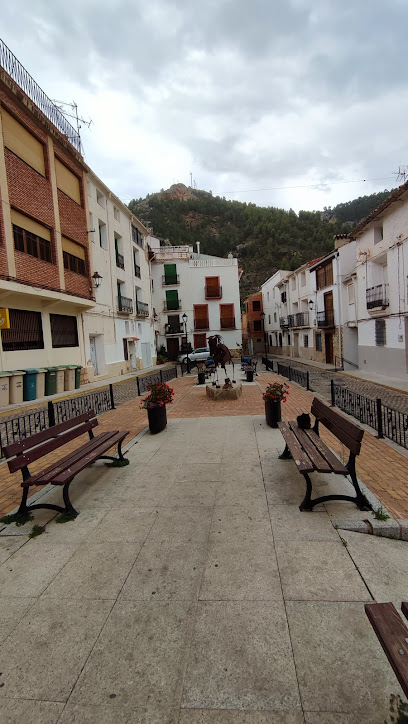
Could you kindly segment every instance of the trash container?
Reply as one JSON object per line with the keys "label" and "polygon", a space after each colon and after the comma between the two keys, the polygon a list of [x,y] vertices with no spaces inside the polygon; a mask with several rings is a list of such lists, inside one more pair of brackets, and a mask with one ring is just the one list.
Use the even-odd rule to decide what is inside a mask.
{"label": "trash container", "polygon": [[47,396],[52,395],[56,393],[57,371],[57,367],[50,367],[46,369],[45,378],[45,395]]}
{"label": "trash container", "polygon": [[64,366],[59,366],[55,369],[57,370],[56,377],[56,392],[59,393],[64,392],[65,387],[64,384],[64,373],[66,368],[65,364]]}
{"label": "trash container", "polygon": [[24,372],[26,373],[23,380],[23,401],[31,401],[36,399],[37,391],[36,387],[37,383],[37,369],[29,369]]}
{"label": "trash container", "polygon": [[8,406],[10,402],[10,372],[0,372],[0,408]]}
{"label": "trash container", "polygon": [[80,388],[80,384],[81,372],[82,367],[80,366],[75,368],[75,388],[78,389]]}
{"label": "trash container", "polygon": [[10,374],[10,404],[19,404],[23,402],[23,379],[26,373],[19,370],[8,373]]}
{"label": "trash container", "polygon": [[64,390],[66,391],[70,391],[75,389],[75,374],[76,366],[70,366],[65,368],[64,373]]}
{"label": "trash container", "polygon": [[45,377],[47,370],[46,368],[41,368],[37,370],[37,379],[36,394],[37,398],[43,398],[45,395]]}

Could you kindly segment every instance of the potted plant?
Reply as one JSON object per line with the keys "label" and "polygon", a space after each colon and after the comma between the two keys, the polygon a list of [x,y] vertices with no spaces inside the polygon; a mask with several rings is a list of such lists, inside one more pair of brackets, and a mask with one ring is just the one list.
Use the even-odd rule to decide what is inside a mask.
{"label": "potted plant", "polygon": [[205,384],[206,372],[206,365],[202,362],[197,364],[198,374],[198,384]]}
{"label": "potted plant", "polygon": [[149,425],[149,429],[152,434],[156,434],[166,428],[167,420],[166,405],[172,403],[174,398],[174,390],[165,383],[153,383],[148,385],[148,394],[143,400],[141,404],[141,409],[147,409]]}
{"label": "potted plant", "polygon": [[289,386],[285,383],[280,383],[276,382],[274,383],[270,383],[263,394],[263,399],[265,402],[265,409],[266,421],[269,426],[274,428],[278,427],[278,423],[281,419],[281,403],[286,401],[289,390]]}

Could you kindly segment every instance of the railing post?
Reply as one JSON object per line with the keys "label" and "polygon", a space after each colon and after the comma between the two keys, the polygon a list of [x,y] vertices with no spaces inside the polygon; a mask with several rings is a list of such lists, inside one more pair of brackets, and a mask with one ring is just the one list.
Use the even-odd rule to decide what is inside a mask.
{"label": "railing post", "polygon": [[163,382],[163,378],[162,371],[160,368],[159,372],[160,376],[160,381],[161,383]]}
{"label": "railing post", "polygon": [[174,370],[175,368],[175,377],[178,378],[177,364],[176,363]]}
{"label": "railing post", "polygon": [[136,379],[137,384],[137,388],[138,396],[141,396],[140,389],[139,376],[137,376]]}
{"label": "railing post", "polygon": [[288,366],[288,380],[291,381],[292,381],[292,370],[290,366]]}
{"label": "railing post", "polygon": [[377,429],[378,433],[377,438],[381,439],[382,438],[384,437],[383,431],[382,418],[382,403],[380,398],[376,398],[376,402],[377,422]]}
{"label": "railing post", "polygon": [[334,381],[332,378],[330,382],[331,392],[331,407],[335,407],[335,394],[334,385]]}
{"label": "railing post", "polygon": [[111,409],[115,409],[115,403],[114,401],[113,386],[111,382],[109,385],[109,390],[111,406]]}
{"label": "railing post", "polygon": [[48,413],[49,427],[53,427],[56,423],[55,418],[55,413],[54,406],[51,400],[49,401],[48,402]]}
{"label": "railing post", "polygon": [[309,373],[307,370],[306,375],[306,388],[308,392],[310,390],[309,379]]}

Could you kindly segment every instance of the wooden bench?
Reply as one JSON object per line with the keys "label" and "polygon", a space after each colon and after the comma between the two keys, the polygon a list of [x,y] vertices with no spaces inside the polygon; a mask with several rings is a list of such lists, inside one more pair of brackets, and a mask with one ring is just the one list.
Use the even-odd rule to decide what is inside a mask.
{"label": "wooden bench", "polygon": [[[315,423],[313,429],[303,430],[298,426],[296,421],[284,422],[279,422],[278,425],[286,444],[284,452],[280,455],[281,459],[293,458],[300,473],[304,476],[306,483],[306,495],[300,506],[300,510],[311,511],[315,505],[330,500],[347,500],[353,502],[362,510],[372,510],[370,505],[360,489],[357,479],[355,467],[355,460],[361,449],[361,442],[364,432],[361,428],[316,398],[312,402],[311,412],[315,418]],[[332,473],[350,477],[356,493],[355,496],[336,494],[327,495],[312,499],[312,484],[309,474],[313,472]],[[325,426],[350,452],[348,462],[344,465],[319,437],[319,423]]]}
{"label": "wooden bench", "polygon": [[[365,605],[365,611],[370,622],[405,694],[408,698],[408,628],[392,603],[371,603]],[[401,608],[404,615],[408,620],[408,602],[403,602]]]}
{"label": "wooden bench", "polygon": [[[3,448],[11,474],[21,469],[23,480],[21,484],[23,489],[22,498],[18,511],[18,515],[34,509],[46,508],[76,515],[76,511],[69,499],[69,486],[76,475],[98,459],[109,459],[121,465],[126,464],[121,449],[121,444],[129,431],[112,431],[104,432],[95,437],[93,431],[98,424],[97,418],[93,410],[61,423],[19,441],[11,444]],[[87,432],[89,437],[87,442],[34,475],[30,474],[28,465],[79,437]],[[65,507],[48,503],[27,505],[28,490],[32,486],[42,486],[49,484],[63,486],[63,499]],[[118,458],[103,454],[117,444],[118,446]]]}

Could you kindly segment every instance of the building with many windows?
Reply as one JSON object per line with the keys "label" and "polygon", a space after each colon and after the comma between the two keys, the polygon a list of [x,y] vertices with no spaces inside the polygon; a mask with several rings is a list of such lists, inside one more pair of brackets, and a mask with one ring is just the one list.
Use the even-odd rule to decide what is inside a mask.
{"label": "building with many windows", "polygon": [[226,259],[200,253],[198,242],[196,253],[191,246],[172,246],[164,244],[154,237],[148,237],[148,243],[150,248],[153,306],[155,316],[157,347],[164,346],[170,359],[176,359],[182,348],[183,343],[189,342],[194,349],[207,346],[209,336],[216,334],[221,335],[227,347],[237,350],[242,342],[240,321],[239,272],[237,259],[230,256]]}
{"label": "building with many windows", "polygon": [[244,349],[250,355],[258,354],[263,352],[265,348],[264,319],[262,314],[263,310],[262,295],[262,291],[249,295],[244,301],[244,310],[242,316],[242,332]]}

